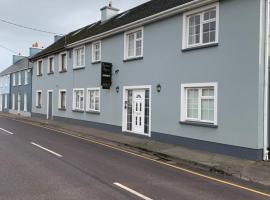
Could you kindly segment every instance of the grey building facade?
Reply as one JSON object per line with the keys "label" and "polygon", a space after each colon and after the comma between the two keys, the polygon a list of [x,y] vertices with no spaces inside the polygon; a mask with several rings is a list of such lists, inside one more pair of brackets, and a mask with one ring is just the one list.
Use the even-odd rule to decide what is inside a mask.
{"label": "grey building facade", "polygon": [[[32,115],[81,124],[122,133],[136,135],[191,148],[198,149],[256,160],[268,159],[268,112],[268,36],[268,1],[262,0],[225,0],[219,1],[209,0],[169,1],[154,0],[120,14],[114,8],[115,14],[98,22],[71,33],[60,39],[49,47],[32,58],[33,63],[32,92]],[[102,12],[112,11],[111,6],[102,8]]]}

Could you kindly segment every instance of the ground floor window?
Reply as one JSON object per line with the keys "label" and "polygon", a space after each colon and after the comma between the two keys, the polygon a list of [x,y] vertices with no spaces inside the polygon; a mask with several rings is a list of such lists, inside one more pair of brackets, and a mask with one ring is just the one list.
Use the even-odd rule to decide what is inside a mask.
{"label": "ground floor window", "polygon": [[4,108],[7,109],[8,107],[8,94],[5,94],[4,104]]}
{"label": "ground floor window", "polygon": [[196,84],[182,84],[181,90],[181,121],[193,121],[197,122],[210,123],[216,125],[217,125],[217,83],[206,83],[200,84],[194,83]]}
{"label": "ground floor window", "polygon": [[13,92],[12,97],[12,110],[15,110],[15,94]]}
{"label": "ground floor window", "polygon": [[73,110],[77,110],[82,111],[84,110],[84,89],[74,89],[73,92]]}
{"label": "ground floor window", "polygon": [[123,124],[124,128],[124,130],[140,134],[149,135],[150,135],[150,89],[148,88],[141,88],[135,89],[137,88],[133,88],[129,89],[125,89],[124,115],[125,119],[124,118],[125,124]]}
{"label": "ground floor window", "polygon": [[87,91],[87,111],[101,112],[100,111],[100,88],[88,88]]}
{"label": "ground floor window", "polygon": [[59,90],[59,109],[66,109],[66,90]]}
{"label": "ground floor window", "polygon": [[27,95],[28,94],[24,93],[24,111],[27,112]]}
{"label": "ground floor window", "polygon": [[42,105],[42,91],[37,91],[36,94],[36,105],[39,109]]}

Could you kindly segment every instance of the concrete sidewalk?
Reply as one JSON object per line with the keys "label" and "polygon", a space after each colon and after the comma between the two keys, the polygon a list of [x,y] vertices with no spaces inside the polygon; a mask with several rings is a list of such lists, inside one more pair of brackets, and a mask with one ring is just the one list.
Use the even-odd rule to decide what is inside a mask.
{"label": "concrete sidewalk", "polygon": [[122,133],[116,133],[104,131],[86,127],[84,127],[56,121],[51,121],[39,118],[29,118],[11,114],[1,113],[0,116],[12,119],[44,126],[48,128],[51,128],[66,132],[72,135],[83,137],[83,138],[94,139],[107,144],[138,151],[143,154],[154,156],[155,158],[187,165],[193,167],[215,172],[221,173],[257,183],[267,186],[270,186],[270,162],[261,162],[246,160],[228,156],[206,152],[189,149],[178,146],[163,143],[151,140],[150,138],[140,138]]}

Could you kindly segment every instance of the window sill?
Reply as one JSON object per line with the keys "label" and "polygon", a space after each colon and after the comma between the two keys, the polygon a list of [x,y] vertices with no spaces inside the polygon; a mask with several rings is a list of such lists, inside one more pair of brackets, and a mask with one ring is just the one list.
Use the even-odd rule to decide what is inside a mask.
{"label": "window sill", "polygon": [[59,111],[66,111],[66,108],[58,108]]}
{"label": "window sill", "polygon": [[41,106],[36,106],[36,108],[41,109]]}
{"label": "window sill", "polygon": [[216,47],[220,44],[218,43],[213,43],[209,44],[203,45],[191,47],[183,48],[182,51],[183,52],[195,50],[203,49],[204,48]]}
{"label": "window sill", "polygon": [[43,74],[38,74],[37,77],[41,77],[42,75]]}
{"label": "window sill", "polygon": [[189,121],[181,121],[178,123],[185,125],[190,125],[199,126],[213,128],[218,128],[218,125],[213,125],[215,124],[201,122]]}
{"label": "window sill", "polygon": [[101,63],[101,61],[93,61],[92,64],[97,64]]}
{"label": "window sill", "polygon": [[85,69],[84,65],[83,67],[73,67],[74,72],[76,70],[78,70]]}
{"label": "window sill", "polygon": [[84,113],[84,110],[73,109],[72,112],[73,110],[73,112]]}
{"label": "window sill", "polygon": [[95,114],[99,115],[100,113],[100,111],[92,111],[88,110],[90,111],[86,111],[86,113],[91,114]]}
{"label": "window sill", "polygon": [[59,71],[59,73],[64,73],[68,71],[66,70],[63,70]]}
{"label": "window sill", "polygon": [[50,75],[53,75],[55,73],[53,72],[50,72],[46,74]]}
{"label": "window sill", "polygon": [[143,60],[143,56],[139,57],[129,58],[123,60],[123,62],[128,62],[138,60]]}

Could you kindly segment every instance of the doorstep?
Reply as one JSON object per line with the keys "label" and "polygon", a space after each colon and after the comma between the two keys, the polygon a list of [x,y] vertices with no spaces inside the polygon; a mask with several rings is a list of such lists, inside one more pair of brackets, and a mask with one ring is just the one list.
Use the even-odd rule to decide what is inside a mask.
{"label": "doorstep", "polygon": [[164,160],[168,160],[172,162],[187,164],[192,167],[203,169],[209,171],[218,172],[227,175],[261,184],[266,186],[270,186],[270,162],[260,161],[261,162],[256,161],[246,160],[224,155],[189,149],[179,146],[154,141],[148,138],[135,137],[129,134],[109,132],[92,128],[69,124],[56,121],[51,121],[44,119],[35,117],[29,118],[12,114],[0,112],[1,117],[9,118],[31,123],[37,125],[42,125],[46,127],[56,129],[60,131],[64,131],[71,135],[78,136],[88,139],[92,139],[114,146],[140,151],[140,153],[154,156]]}

